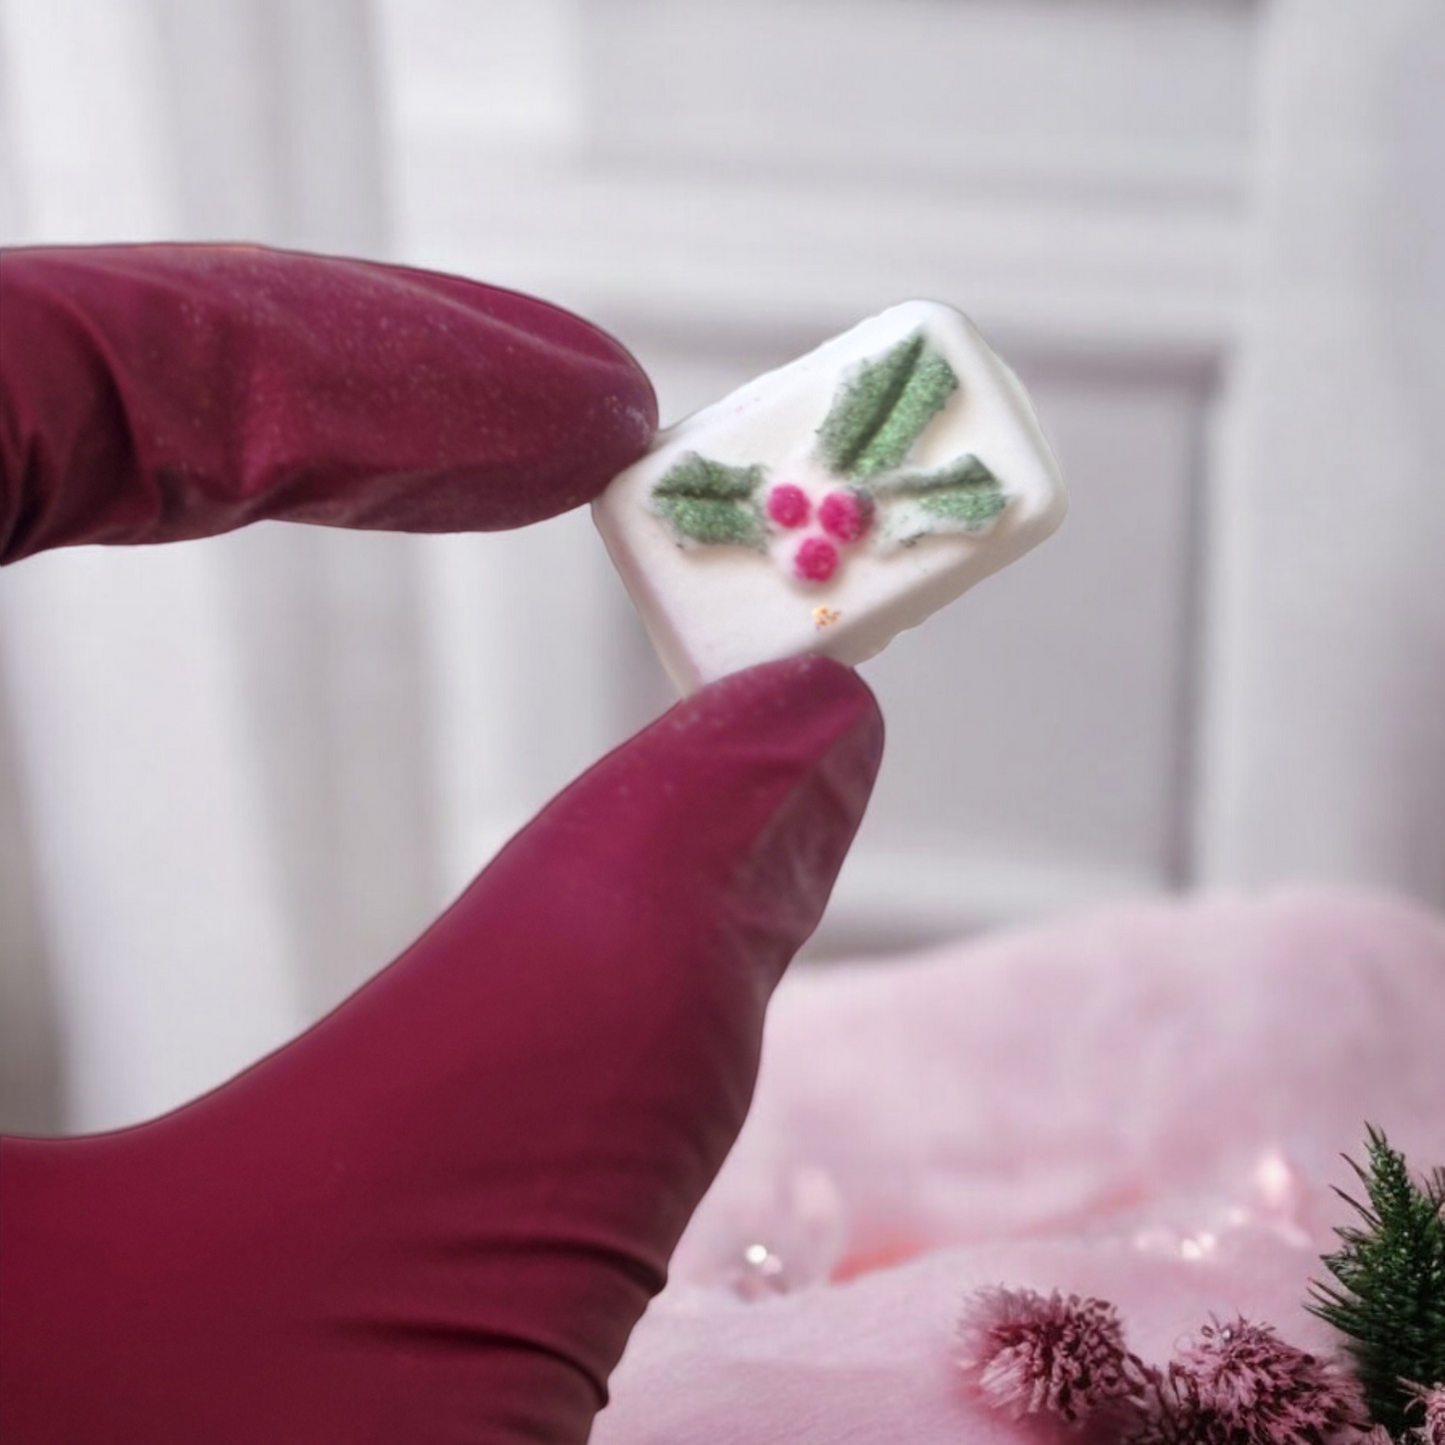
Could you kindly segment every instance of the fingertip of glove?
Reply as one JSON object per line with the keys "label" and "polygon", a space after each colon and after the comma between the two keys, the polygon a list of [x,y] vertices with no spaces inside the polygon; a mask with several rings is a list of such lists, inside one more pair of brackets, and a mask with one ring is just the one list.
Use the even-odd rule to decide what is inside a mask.
{"label": "fingertip of glove", "polygon": [[546,300],[461,277],[406,271],[404,280],[467,313],[469,324],[454,342],[459,404],[473,397],[478,418],[485,416],[484,437],[469,439],[478,460],[490,458],[486,505],[472,523],[491,530],[538,520],[589,502],[648,449],[657,431],[658,409],[654,387],[638,361],[621,342],[595,324]]}
{"label": "fingertip of glove", "polygon": [[737,837],[730,895],[730,921],[750,943],[746,951],[752,976],[766,994],[798,947],[815,930],[869,802],[881,762],[884,738],[883,718],[872,692],[853,670],[825,657],[803,657],[757,666],[701,689],[689,702],[733,743],[732,753],[743,764],[730,771],[727,790],[718,790],[719,813],[745,805],[750,781],[769,778],[767,812],[753,815],[746,838]]}
{"label": "fingertip of glove", "polygon": [[671,714],[680,726],[704,725],[729,730],[740,728],[775,736],[792,735],[822,751],[849,737],[860,761],[875,770],[882,753],[884,730],[883,717],[873,693],[854,670],[823,656],[805,656],[757,665],[704,686]]}

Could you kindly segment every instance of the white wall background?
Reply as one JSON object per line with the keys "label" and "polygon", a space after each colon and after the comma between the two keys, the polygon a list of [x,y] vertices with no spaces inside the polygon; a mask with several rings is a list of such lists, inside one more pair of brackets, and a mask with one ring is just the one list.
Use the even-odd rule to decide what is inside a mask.
{"label": "white wall background", "polygon": [[[865,669],[889,716],[890,752],[875,803],[816,951],[890,947],[1138,892],[1309,875],[1380,882],[1445,905],[1445,493],[1438,481],[1445,358],[1432,318],[1445,313],[1445,16],[1425,0],[390,0],[0,0],[0,240],[19,242],[242,237],[439,266],[547,295],[608,325],[645,361],[671,419],[894,299],[931,294],[967,308],[1030,384],[1074,490],[1061,536]],[[572,516],[516,536],[412,540],[274,527],[149,554],[92,549],[26,562],[0,579],[0,976],[5,992],[0,1124],[94,1128],[144,1116],[226,1076],[381,966],[552,791],[669,699],[586,519]]]}

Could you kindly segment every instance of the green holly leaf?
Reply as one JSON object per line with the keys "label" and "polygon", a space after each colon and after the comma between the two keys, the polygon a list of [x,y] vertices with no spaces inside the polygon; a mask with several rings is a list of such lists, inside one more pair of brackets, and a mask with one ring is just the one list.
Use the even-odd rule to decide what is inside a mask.
{"label": "green holly leaf", "polygon": [[764,549],[766,533],[755,495],[763,480],[763,467],[756,465],[741,467],[731,466],[688,452],[655,485],[652,492],[653,504],[679,538],[706,544],[740,545]]}
{"label": "green holly leaf", "polygon": [[997,478],[981,460],[971,453],[946,466],[931,472],[903,473],[878,481],[874,488],[880,500],[897,499],[912,505],[897,508],[889,529],[895,540],[909,542],[933,532],[962,532],[977,534],[988,530],[1007,505],[1007,498]]}
{"label": "green holly leaf", "polygon": [[831,471],[846,477],[864,479],[898,466],[960,383],[952,368],[920,330],[880,356],[867,361],[840,389],[818,433],[822,458]]}

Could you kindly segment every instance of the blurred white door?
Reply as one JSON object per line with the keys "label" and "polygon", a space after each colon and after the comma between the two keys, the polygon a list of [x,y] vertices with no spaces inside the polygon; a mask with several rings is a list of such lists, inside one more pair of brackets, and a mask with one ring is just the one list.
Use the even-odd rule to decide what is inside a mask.
{"label": "blurred white door", "polygon": [[[606,322],[649,364],[671,420],[882,305],[913,294],[944,298],[969,310],[1029,383],[1072,485],[1075,506],[1060,538],[867,666],[890,718],[890,748],[876,801],[818,943],[823,951],[881,947],[1159,888],[1318,876],[1388,884],[1445,903],[1445,602],[1429,561],[1445,540],[1445,491],[1432,483],[1442,370],[1438,337],[1445,186],[1445,14],[1429,0],[1170,0],[950,0],[548,0],[516,19],[501,1],[382,0],[383,53],[396,122],[396,232],[408,256],[552,296]],[[599,563],[577,574],[626,646],[624,665],[588,675],[597,718],[641,721],[667,696],[618,592]],[[499,829],[476,789],[443,790],[457,875]],[[432,628],[475,657],[484,588],[469,609],[451,588]],[[591,628],[538,643],[552,666],[594,657]],[[449,553],[457,577],[482,573],[488,544],[463,542]],[[471,732],[461,698],[449,734]]]}

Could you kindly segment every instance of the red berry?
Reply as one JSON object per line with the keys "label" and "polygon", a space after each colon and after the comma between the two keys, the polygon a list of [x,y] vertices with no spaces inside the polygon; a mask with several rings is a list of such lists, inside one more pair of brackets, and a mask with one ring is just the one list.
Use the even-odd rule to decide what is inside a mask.
{"label": "red berry", "polygon": [[806,581],[823,582],[832,577],[838,565],[838,552],[831,542],[819,537],[809,537],[802,542],[795,555],[795,570],[798,577]]}
{"label": "red berry", "polygon": [[872,499],[853,491],[833,491],[825,498],[819,509],[819,519],[824,530],[843,543],[856,542],[866,534],[871,524],[873,512]]}
{"label": "red berry", "polygon": [[789,483],[783,483],[772,488],[767,500],[767,508],[769,517],[780,526],[790,529],[800,527],[808,521],[811,509],[809,499],[799,486]]}

